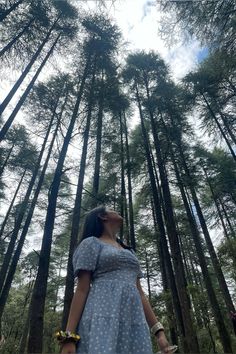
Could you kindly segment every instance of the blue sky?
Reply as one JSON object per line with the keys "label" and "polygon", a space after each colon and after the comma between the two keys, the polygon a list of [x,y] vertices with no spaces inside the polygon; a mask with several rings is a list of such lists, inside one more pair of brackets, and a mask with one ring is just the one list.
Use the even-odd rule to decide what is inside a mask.
{"label": "blue sky", "polygon": [[209,52],[207,47],[205,47],[200,50],[199,51],[197,54],[197,58],[198,62],[200,62],[205,59],[208,55]]}

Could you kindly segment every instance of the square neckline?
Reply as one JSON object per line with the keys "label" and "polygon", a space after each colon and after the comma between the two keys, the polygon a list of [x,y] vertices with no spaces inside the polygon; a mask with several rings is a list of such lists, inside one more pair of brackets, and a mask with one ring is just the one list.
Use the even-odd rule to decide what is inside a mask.
{"label": "square neckline", "polygon": [[121,246],[121,248],[119,248],[107,242],[100,240],[100,238],[99,237],[95,237],[98,241],[102,243],[110,246],[117,249],[118,250],[122,251],[126,251],[128,249],[126,249]]}

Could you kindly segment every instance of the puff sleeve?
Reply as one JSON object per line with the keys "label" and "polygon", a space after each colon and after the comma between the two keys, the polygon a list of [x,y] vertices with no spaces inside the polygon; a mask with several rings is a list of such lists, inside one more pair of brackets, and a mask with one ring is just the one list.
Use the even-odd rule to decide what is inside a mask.
{"label": "puff sleeve", "polygon": [[82,240],[75,250],[73,256],[72,260],[73,266],[74,277],[78,277],[79,270],[89,270],[94,271],[96,267],[99,251],[99,244],[94,240],[94,236],[92,236]]}
{"label": "puff sleeve", "polygon": [[138,261],[139,266],[139,270],[137,276],[139,278],[144,278],[145,276],[143,271],[141,270],[140,263],[135,251],[132,249],[131,250],[131,251],[136,257]]}

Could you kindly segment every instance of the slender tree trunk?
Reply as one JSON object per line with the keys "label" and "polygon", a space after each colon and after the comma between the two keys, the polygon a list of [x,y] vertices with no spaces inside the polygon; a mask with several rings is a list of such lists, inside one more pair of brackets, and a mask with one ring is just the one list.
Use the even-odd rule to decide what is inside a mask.
{"label": "slender tree trunk", "polygon": [[17,239],[18,233],[20,229],[22,221],[26,212],[29,200],[35,181],[37,177],[45,147],[50,133],[51,128],[50,124],[47,131],[47,132],[42,145],[41,150],[36,163],[33,173],[26,192],[25,196],[19,211],[14,227],[8,247],[1,267],[0,274],[0,292],[1,292],[4,284],[5,278],[6,277],[9,265],[15,245]]}
{"label": "slender tree trunk", "polygon": [[[24,322],[24,326],[21,339],[19,345],[18,353],[16,354],[24,354],[26,350],[27,340],[29,330],[30,316],[30,307],[29,305],[26,321]],[[31,293],[32,296],[32,289],[34,285],[34,282],[32,282]]]}
{"label": "slender tree trunk", "polygon": [[172,292],[172,297],[175,311],[180,331],[182,345],[185,352],[189,353],[189,349],[185,338],[185,329],[183,317],[180,304],[179,297],[176,284],[175,276],[173,272],[172,265],[165,233],[165,229],[162,217],[160,200],[159,199],[159,194],[157,188],[153,171],[152,161],[151,161],[149,144],[145,126],[139,95],[138,89],[136,86],[136,98],[138,105],[142,131],[143,136],[147,162],[150,180],[152,191],[155,210],[155,214],[157,222],[159,228],[160,236],[161,247],[163,248],[163,256],[165,260],[166,268],[167,273]]}
{"label": "slender tree trunk", "polygon": [[[120,145],[121,149],[120,153],[121,169],[121,216],[124,217],[125,221],[126,243],[128,239],[129,241],[129,230],[128,213],[127,209],[126,190],[125,181],[124,152],[123,130],[124,129],[122,119],[122,114],[123,113],[119,112],[120,130]],[[120,230],[120,237],[122,241],[123,239],[123,224]]]}
{"label": "slender tree trunk", "polygon": [[[48,164],[52,151],[53,147],[57,134],[60,123],[60,119],[58,119],[56,127],[52,138],[44,165],[42,171],[40,175],[39,181],[32,200],[26,220],[14,255],[9,269],[3,289],[0,296],[0,322],[2,321],[2,317],[5,306],[15,273],[17,266],[27,234],[32,218],[35,209],[39,194],[41,190],[43,183]],[[51,127],[56,115],[56,110],[54,110],[49,126]],[[63,108],[60,114],[62,115]]]}
{"label": "slender tree trunk", "polygon": [[207,182],[211,192],[212,196],[213,199],[219,216],[224,232],[226,238],[229,239],[229,237],[225,223],[218,203],[217,198],[215,195],[215,193],[209,177],[206,170],[203,165],[201,166],[204,172],[206,179]]}
{"label": "slender tree trunk", "polygon": [[[56,290],[55,299],[56,299],[53,307],[53,311],[56,315],[58,305],[57,301],[60,288],[60,286],[61,286],[59,282],[58,283]],[[64,270],[63,267],[63,258],[62,256],[60,257],[59,266],[58,278],[60,281],[62,270]]]}
{"label": "slender tree trunk", "polygon": [[[154,228],[156,232],[156,235],[157,247],[160,263],[160,267],[162,279],[163,288],[165,292],[165,293],[169,295],[168,297],[165,297],[165,302],[167,313],[168,322],[169,326],[171,339],[172,343],[178,344],[177,328],[177,324],[176,317],[174,313],[174,308],[175,304],[173,300],[173,291],[171,292],[173,286],[172,285],[168,277],[168,273],[167,269],[168,265],[165,258],[164,253],[163,247],[159,235],[157,222],[154,210],[154,207],[153,198],[151,198],[151,204],[154,223]],[[177,307],[177,302],[179,302],[179,300],[177,297],[176,301],[176,305]],[[175,291],[177,295],[177,289],[173,290]],[[179,303],[179,307],[178,311],[180,311],[180,305]],[[173,269],[171,272],[172,272],[173,275]],[[172,299],[171,297],[172,294]]]}
{"label": "slender tree trunk", "polygon": [[[221,268],[209,233],[208,230],[198,199],[194,186],[190,182],[189,185],[192,196],[196,209],[197,213],[203,232],[205,239],[211,258],[217,277],[222,293],[225,302],[229,312],[231,311],[235,311],[235,310],[228,288]],[[182,146],[179,146],[180,154],[181,152],[181,157],[185,172],[189,182],[190,180],[191,182],[191,178],[188,167],[184,158],[184,155],[182,150]]]}
{"label": "slender tree trunk", "polygon": [[129,213],[129,225],[130,229],[129,231],[130,241],[129,245],[131,245],[136,252],[136,245],[134,227],[133,207],[132,194],[131,172],[131,165],[129,149],[128,137],[128,133],[126,120],[125,111],[123,112],[124,122],[125,144],[126,149],[127,169],[128,189],[128,199],[129,209],[128,207]]}
{"label": "slender tree trunk", "polygon": [[173,152],[171,152],[172,156],[172,161],[174,165],[176,176],[181,193],[182,198],[188,218],[190,229],[191,227],[191,233],[193,237],[201,268],[207,290],[208,294],[209,300],[211,304],[216,322],[224,349],[226,353],[230,353],[231,351],[230,337],[229,337],[220,308],[210,276],[205,258],[204,253],[200,239],[200,237],[196,223],[192,215],[184,190],[183,185],[178,169],[174,156]]}
{"label": "slender tree trunk", "polygon": [[0,239],[3,235],[4,229],[8,220],[10,214],[12,209],[17,195],[22,183],[24,177],[26,172],[26,169],[25,169],[18,184],[17,188],[12,199],[9,207],[6,214],[2,224],[1,226],[0,233]]}
{"label": "slender tree trunk", "polygon": [[96,58],[93,71],[93,75],[91,84],[89,101],[88,106],[87,120],[85,129],[84,134],[84,138],[82,154],[80,166],[80,171],[77,186],[76,200],[74,208],[74,213],[72,229],[71,236],[71,240],[69,254],[71,254],[68,258],[67,271],[66,286],[64,300],[64,307],[62,323],[62,328],[66,328],[67,319],[69,314],[70,306],[73,295],[74,285],[73,268],[71,260],[76,245],[79,228],[80,216],[81,204],[83,185],[86,163],[87,151],[90,127],[92,112],[94,101],[94,86],[95,82],[96,62]]}
{"label": "slender tree trunk", "polygon": [[[181,237],[179,236],[180,247],[181,253],[183,260],[184,267],[186,276],[188,280],[187,284],[188,283],[192,284],[192,279],[191,274],[190,274],[187,260],[184,248],[183,242]],[[184,236],[186,236],[185,234]],[[177,225],[176,226],[177,228]]]}
{"label": "slender tree trunk", "polygon": [[32,18],[30,20],[20,32],[8,43],[5,47],[0,50],[0,57],[4,55],[5,53],[11,49],[11,48],[17,41],[29,28],[34,21],[36,19]]}
{"label": "slender tree trunk", "polygon": [[149,301],[151,301],[151,292],[150,279],[150,275],[149,262],[148,260],[146,248],[145,249],[145,261],[146,269],[147,277],[148,293]]}
{"label": "slender tree trunk", "polygon": [[15,145],[15,143],[13,143],[10,149],[4,162],[0,170],[0,176],[2,175],[7,164],[11,154]]}
{"label": "slender tree trunk", "polygon": [[47,61],[51,55],[60,37],[60,34],[59,34],[41,64],[37,70],[20,99],[16,105],[14,109],[9,118],[8,118],[0,132],[0,142],[3,140],[6,134],[17,114],[20,109],[25,101],[30,92],[33,87],[34,84],[42,70]]}
{"label": "slender tree trunk", "polygon": [[201,94],[203,98],[205,103],[206,103],[207,107],[209,110],[219,129],[225,141],[228,146],[231,153],[235,161],[236,161],[236,156],[233,149],[232,148],[230,143],[221,126],[215,114],[210,105],[203,92],[201,92]]}
{"label": "slender tree trunk", "polygon": [[[187,199],[184,192],[183,186],[176,162],[175,163],[174,153],[171,146],[170,150],[173,162],[178,183],[181,193],[182,198],[184,203],[190,226],[193,238],[195,243],[196,249],[200,263],[206,286],[216,321],[222,343],[223,346],[226,353],[231,353],[232,349],[230,336],[226,327],[224,321],[211,280],[203,250],[195,220],[192,216],[188,203]],[[194,188],[191,182],[192,180],[189,174],[189,171],[183,154],[181,142],[179,140],[178,144],[178,148],[180,151],[181,157],[181,161],[184,167],[185,172],[188,178],[188,182],[195,205],[199,216],[199,210],[200,206],[198,202]],[[168,132],[163,119],[162,118],[162,122],[169,140]],[[200,209],[200,214],[203,219],[203,216]],[[201,225],[202,225],[201,219],[200,221]]]}
{"label": "slender tree trunk", "polygon": [[[95,165],[93,183],[93,193],[96,197],[97,196],[99,189],[100,166],[101,159],[101,155],[102,135],[103,115],[104,97],[104,74],[102,69],[102,78],[100,94],[99,99],[99,109],[97,123],[97,133],[96,150]],[[97,202],[95,199],[94,203],[97,204]]]}
{"label": "slender tree trunk", "polygon": [[39,261],[39,265],[32,297],[31,304],[30,324],[28,346],[28,353],[41,353],[43,346],[43,335],[44,311],[47,287],[52,240],[56,210],[57,199],[61,178],[63,171],[63,167],[68,148],[72,135],[77,116],[81,101],[88,70],[90,63],[90,56],[86,63],[82,79],[81,78],[80,86],[72,116],[70,122],[59,157],[53,180],[51,186],[47,211],[43,237]]}
{"label": "slender tree trunk", "polygon": [[[34,64],[38,58],[42,50],[49,39],[51,34],[59,20],[59,16],[54,22],[44,39],[38,48],[28,64],[19,78],[2,103],[0,106],[0,115],[2,114],[9,103],[15,94],[25,78]],[[0,142],[2,139],[2,133],[0,132],[1,133],[0,138]]]}
{"label": "slender tree trunk", "polygon": [[1,22],[12,12],[22,3],[24,3],[22,2],[26,0],[19,0],[17,1],[13,4],[12,3],[11,7],[6,10],[3,11],[2,9],[0,12],[0,22]]}
{"label": "slender tree trunk", "polygon": [[236,235],[233,227],[231,223],[231,221],[228,215],[223,202],[222,202],[221,198],[217,198],[219,199],[219,202],[221,206],[226,220],[229,226],[231,233],[231,234],[235,239],[236,237]]}
{"label": "slender tree trunk", "polygon": [[[183,263],[182,261],[180,247],[174,217],[171,196],[167,176],[165,172],[160,143],[157,132],[156,122],[155,122],[152,110],[150,109],[148,104],[148,109],[150,118],[153,137],[156,154],[160,176],[164,202],[164,206],[166,213],[166,224],[171,250],[174,267],[175,271],[175,275],[177,280],[177,288],[182,308],[182,312],[183,316],[186,334],[185,340],[190,351],[197,353],[200,351],[197,336],[193,326],[190,309],[191,305],[187,289],[187,285],[185,275]],[[149,88],[146,82],[146,90],[148,101],[150,101]]]}
{"label": "slender tree trunk", "polygon": [[94,91],[96,68],[96,56],[93,65],[93,74],[91,82],[90,93],[89,97],[87,118],[86,125],[84,132],[84,136],[82,152],[78,180],[77,185],[76,196],[73,213],[72,222],[69,251],[67,266],[67,272],[65,292],[64,299],[64,307],[62,321],[62,328],[66,329],[67,322],[69,314],[71,302],[73,297],[74,289],[74,277],[72,260],[74,251],[75,251],[81,218],[81,207],[82,195],[86,165],[87,154],[89,135],[90,127],[91,123],[92,111],[94,104]]}
{"label": "slender tree trunk", "polygon": [[226,129],[234,144],[236,145],[236,138],[234,134],[233,135],[233,130],[228,124],[227,119],[222,112],[216,99],[213,97],[215,103],[217,107],[218,112]]}

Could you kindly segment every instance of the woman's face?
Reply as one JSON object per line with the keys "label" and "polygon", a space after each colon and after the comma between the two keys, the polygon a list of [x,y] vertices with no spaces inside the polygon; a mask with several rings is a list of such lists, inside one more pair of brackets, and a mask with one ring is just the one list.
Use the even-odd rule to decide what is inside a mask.
{"label": "woman's face", "polygon": [[112,209],[108,208],[106,208],[106,212],[107,220],[109,220],[111,222],[118,224],[122,224],[123,222],[123,217],[117,212]]}

